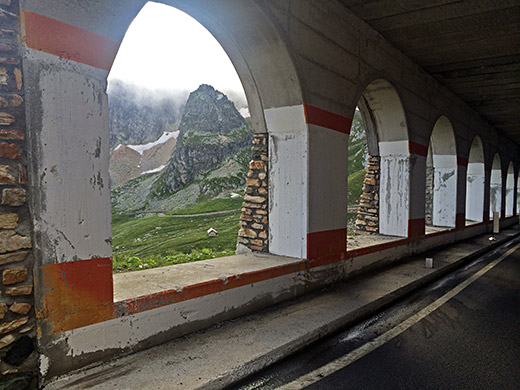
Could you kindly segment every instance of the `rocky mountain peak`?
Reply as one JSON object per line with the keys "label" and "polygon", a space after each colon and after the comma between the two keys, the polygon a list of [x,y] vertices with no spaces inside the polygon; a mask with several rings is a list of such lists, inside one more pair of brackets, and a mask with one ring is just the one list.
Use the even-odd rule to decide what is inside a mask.
{"label": "rocky mountain peak", "polygon": [[180,139],[182,139],[183,134],[190,131],[195,131],[201,133],[226,134],[235,129],[247,125],[244,119],[237,110],[233,102],[229,100],[225,94],[216,90],[212,86],[205,84],[201,84],[196,91],[191,92],[186,103],[179,128],[180,132]]}

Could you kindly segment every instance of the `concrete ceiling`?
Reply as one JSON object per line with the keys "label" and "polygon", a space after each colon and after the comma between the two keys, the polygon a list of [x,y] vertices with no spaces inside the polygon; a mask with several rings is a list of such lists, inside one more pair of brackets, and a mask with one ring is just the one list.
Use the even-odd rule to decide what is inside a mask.
{"label": "concrete ceiling", "polygon": [[378,31],[390,42],[445,86],[451,90],[485,118],[499,131],[507,135],[520,145],[520,0],[514,0],[423,0],[341,0],[348,8]]}

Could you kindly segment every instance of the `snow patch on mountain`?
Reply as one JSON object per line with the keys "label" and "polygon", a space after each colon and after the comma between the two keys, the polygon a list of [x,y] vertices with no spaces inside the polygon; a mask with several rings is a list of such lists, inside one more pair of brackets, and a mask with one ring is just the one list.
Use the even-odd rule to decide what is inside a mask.
{"label": "snow patch on mountain", "polygon": [[[164,132],[158,140],[146,144],[140,145],[127,145],[127,148],[128,147],[143,155],[144,151],[148,150],[158,145],[162,144],[166,142],[170,139],[173,138],[177,139],[178,135],[179,135],[179,131],[175,131],[171,132]],[[115,150],[117,150],[118,149],[120,145],[117,146]]]}

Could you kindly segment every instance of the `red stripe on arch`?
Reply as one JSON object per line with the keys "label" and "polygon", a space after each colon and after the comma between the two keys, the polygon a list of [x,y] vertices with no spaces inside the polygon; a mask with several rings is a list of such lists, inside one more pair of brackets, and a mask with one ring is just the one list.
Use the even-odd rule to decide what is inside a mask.
{"label": "red stripe on arch", "polygon": [[93,32],[32,12],[24,10],[22,14],[24,33],[24,41],[26,46],[30,48],[66,59],[92,66],[101,69],[110,70],[114,59],[119,48],[120,43],[111,39]]}
{"label": "red stripe on arch", "polygon": [[428,153],[428,146],[423,145],[415,142],[409,141],[409,150],[411,154],[413,154],[426,157]]}
{"label": "red stripe on arch", "polygon": [[468,159],[463,157],[457,156],[457,165],[460,166],[467,166],[469,161]]}
{"label": "red stripe on arch", "polygon": [[346,134],[350,134],[350,130],[352,123],[352,119],[336,114],[308,104],[304,104],[304,110],[306,121],[307,123],[323,127]]}

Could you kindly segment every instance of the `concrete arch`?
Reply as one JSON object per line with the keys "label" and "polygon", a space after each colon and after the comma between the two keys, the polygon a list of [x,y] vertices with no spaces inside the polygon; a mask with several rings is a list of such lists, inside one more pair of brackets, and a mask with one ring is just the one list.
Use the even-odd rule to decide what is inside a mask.
{"label": "concrete arch", "polygon": [[[37,224],[37,236],[42,241],[39,245],[44,252],[50,250],[44,261],[59,262],[74,258],[79,259],[110,257],[112,253],[110,242],[110,195],[108,185],[92,186],[92,180],[105,184],[109,182],[108,169],[108,106],[106,92],[106,78],[126,30],[146,1],[138,0],[90,1],[87,8],[83,1],[59,2],[40,0],[26,0],[24,4],[23,21],[25,34],[26,54],[24,63],[32,83],[41,87],[32,89],[26,93],[27,105],[32,109],[28,126],[33,148],[41,151],[41,157],[32,169],[32,178],[43,178],[51,168],[61,174],[33,183],[35,192],[43,196],[34,200],[35,215],[48,223]],[[290,127],[305,122],[303,110],[300,83],[289,52],[275,25],[256,3],[230,0],[224,2],[176,0],[162,1],[187,13],[209,30],[228,54],[243,84],[249,103],[255,130],[261,132],[291,131]],[[281,120],[265,121],[267,111],[277,110],[281,107],[300,107],[293,111],[290,119],[281,114]],[[80,225],[69,210],[80,210],[91,217]],[[39,38],[42,34],[47,37],[69,36],[67,40],[54,39],[42,43]],[[306,129],[298,127],[297,132],[304,133]],[[56,150],[44,145],[58,145]],[[85,242],[83,236],[89,236],[91,241]]]}
{"label": "concrete arch", "polygon": [[[431,222],[432,226],[455,227],[456,219],[457,187],[457,157],[455,136],[452,124],[447,117],[441,116],[435,123],[431,137],[428,154],[432,154],[427,158],[427,184],[430,177],[431,181],[431,198],[432,196]],[[429,170],[428,163],[432,163]]]}
{"label": "concrete arch", "polygon": [[[404,107],[396,89],[385,79],[376,79],[368,84],[363,91],[359,100],[364,119],[369,123],[367,132],[368,144],[371,149],[370,153],[375,152],[380,158],[379,215],[379,231],[381,234],[408,237],[408,228],[410,193],[410,174],[409,141],[407,124]],[[377,151],[374,147],[377,142]]]}
{"label": "concrete arch", "polygon": [[494,212],[498,212],[500,217],[502,208],[502,168],[500,156],[497,152],[493,159],[490,180],[490,205],[489,216],[492,221]]}
{"label": "concrete arch", "polygon": [[515,193],[514,195],[515,187],[515,175],[513,162],[510,162],[508,168],[506,177],[505,196],[505,217],[509,217],[514,215],[514,205]]}
{"label": "concrete arch", "polygon": [[[28,113],[26,132],[32,155],[38,156],[28,162],[30,185],[35,195],[30,201],[33,215],[35,256],[36,306],[41,309],[44,304],[55,305],[51,296],[45,304],[43,265],[57,270],[64,263],[74,263],[90,269],[91,281],[85,283],[86,292],[103,291],[103,301],[98,307],[109,308],[96,318],[111,319],[113,302],[112,275],[111,213],[109,179],[109,135],[108,102],[106,92],[107,76],[127,28],[146,2],[142,0],[79,1],[24,0],[22,13],[24,84],[29,85],[24,97]],[[297,143],[305,152],[306,130],[300,82],[288,50],[276,27],[256,2],[229,0],[216,2],[209,0],[172,0],[163,2],[186,12],[208,29],[225,49],[241,78],[249,102],[255,132],[293,132],[287,141]],[[284,160],[269,168],[278,172],[269,178],[284,182],[271,187],[270,197],[280,205],[278,230],[273,228],[269,232],[288,248],[293,242],[296,250],[290,254],[301,253],[303,231],[306,220],[306,183],[303,179],[307,160],[291,145],[281,149],[280,156],[286,157],[282,150],[290,150],[300,159],[291,166]],[[42,335],[40,351],[43,355],[51,356],[53,323],[48,317],[41,320]],[[58,357],[49,362],[49,376],[62,372],[73,362],[62,363]],[[293,237],[282,236],[288,204],[293,205],[289,211],[301,219],[284,228]],[[70,329],[85,325],[84,319],[63,310]],[[300,180],[291,180],[291,186],[285,185],[290,174]],[[105,267],[97,267],[98,262],[104,262]],[[75,314],[82,310],[71,309]],[[291,171],[294,165],[299,171]]]}
{"label": "concrete arch", "polygon": [[482,142],[479,136],[475,136],[471,145],[468,161],[466,180],[466,192],[465,213],[467,222],[483,222],[484,206],[485,174],[484,155],[484,151]]}

